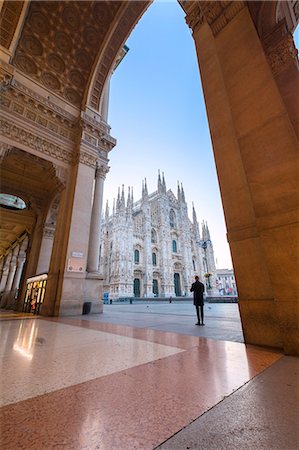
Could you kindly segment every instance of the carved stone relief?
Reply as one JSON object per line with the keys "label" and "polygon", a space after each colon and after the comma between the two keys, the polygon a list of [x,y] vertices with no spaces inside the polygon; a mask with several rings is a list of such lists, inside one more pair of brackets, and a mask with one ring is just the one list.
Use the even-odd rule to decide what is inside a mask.
{"label": "carved stone relief", "polygon": [[266,50],[266,52],[270,66],[274,75],[278,75],[282,71],[286,69],[290,64],[295,62],[298,66],[298,50],[296,49],[292,35],[286,34],[279,42],[273,45],[269,46]]}

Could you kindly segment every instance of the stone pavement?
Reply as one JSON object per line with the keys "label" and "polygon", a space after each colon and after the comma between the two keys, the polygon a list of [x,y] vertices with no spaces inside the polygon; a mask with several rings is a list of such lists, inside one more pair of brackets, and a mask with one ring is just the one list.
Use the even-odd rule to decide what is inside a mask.
{"label": "stone pavement", "polygon": [[204,308],[205,314],[205,326],[196,326],[196,313],[192,301],[186,301],[178,303],[174,302],[170,303],[164,302],[154,303],[149,301],[147,302],[138,302],[131,304],[115,303],[111,305],[104,305],[104,309],[103,314],[97,315],[90,314],[81,316],[82,319],[130,326],[140,328],[145,328],[163,331],[179,333],[194,336],[198,336],[212,339],[223,340],[238,342],[244,342],[239,313],[238,304],[224,304],[206,303]]}

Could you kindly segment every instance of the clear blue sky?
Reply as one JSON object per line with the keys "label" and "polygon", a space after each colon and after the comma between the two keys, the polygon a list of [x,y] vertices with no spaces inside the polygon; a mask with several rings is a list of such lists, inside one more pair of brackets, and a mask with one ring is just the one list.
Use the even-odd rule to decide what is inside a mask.
{"label": "clear blue sky", "polygon": [[184,13],[177,1],[156,1],[142,17],[126,43],[130,50],[113,75],[111,82],[109,116],[108,121],[112,128],[111,133],[117,140],[117,146],[110,152],[110,171],[107,176],[104,191],[104,206],[108,198],[111,211],[113,198],[116,198],[118,187],[124,184],[127,193],[128,186],[133,186],[135,202],[141,197],[142,179],[146,178],[149,192],[156,190],[158,169],[164,171],[167,188],[171,188],[176,196],[178,180],[183,183],[190,217],[192,213],[192,202],[194,202],[198,221],[207,220],[209,226],[218,268],[232,268],[232,263],[226,237],[226,230],[206,114],[193,38],[184,18]]}

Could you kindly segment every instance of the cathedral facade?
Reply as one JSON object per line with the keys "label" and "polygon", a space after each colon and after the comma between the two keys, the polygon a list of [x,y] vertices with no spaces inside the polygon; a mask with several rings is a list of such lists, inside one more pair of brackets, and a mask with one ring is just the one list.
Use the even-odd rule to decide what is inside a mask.
{"label": "cathedral facade", "polygon": [[193,205],[193,221],[188,218],[188,210],[183,187],[178,185],[177,198],[171,190],[167,190],[164,176],[159,173],[157,190],[149,195],[145,179],[142,186],[142,198],[134,203],[132,191],[129,187],[127,199],[125,199],[124,186],[119,190],[117,199],[113,206],[112,216],[109,212],[109,207],[107,202],[105,216],[102,223],[101,234],[100,271],[104,276],[104,292],[109,294],[110,299],[130,297],[160,297],[191,296],[190,287],[196,274],[206,284],[206,292],[210,295],[214,293],[216,286],[216,271],[213,247],[207,223],[203,222],[200,230],[195,210]]}

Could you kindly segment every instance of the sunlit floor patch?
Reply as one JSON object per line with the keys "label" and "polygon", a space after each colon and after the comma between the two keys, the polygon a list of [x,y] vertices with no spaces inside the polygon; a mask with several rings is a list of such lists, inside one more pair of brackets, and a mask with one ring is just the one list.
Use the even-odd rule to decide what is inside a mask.
{"label": "sunlit floor patch", "polygon": [[5,389],[1,394],[1,406],[13,403],[104,376],[175,354],[183,351],[182,349],[133,338],[95,330],[89,330],[59,323],[33,319],[24,321],[2,322],[1,329],[0,355],[2,359],[2,379],[10,380]]}

